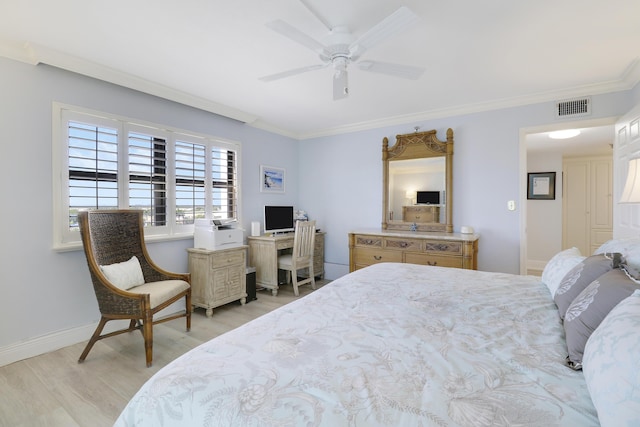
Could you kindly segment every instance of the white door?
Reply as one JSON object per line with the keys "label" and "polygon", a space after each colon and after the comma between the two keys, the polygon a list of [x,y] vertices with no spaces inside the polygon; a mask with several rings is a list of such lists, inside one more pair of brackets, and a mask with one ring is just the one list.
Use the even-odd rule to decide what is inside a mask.
{"label": "white door", "polygon": [[590,245],[588,237],[589,223],[590,185],[589,162],[582,160],[565,160],[563,163],[563,236],[562,249],[574,247],[578,248],[582,254],[587,254]]}
{"label": "white door", "polygon": [[591,254],[603,243],[611,238],[613,225],[612,216],[612,159],[610,155],[601,157],[567,158],[563,160],[563,248],[576,247],[585,255]]}

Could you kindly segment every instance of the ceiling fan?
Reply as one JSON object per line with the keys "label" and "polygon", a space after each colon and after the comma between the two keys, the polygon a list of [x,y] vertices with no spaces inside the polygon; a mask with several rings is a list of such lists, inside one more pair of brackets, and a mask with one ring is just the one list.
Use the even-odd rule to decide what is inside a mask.
{"label": "ceiling fan", "polygon": [[345,26],[332,26],[319,15],[306,0],[300,0],[304,5],[329,31],[324,44],[316,40],[280,19],[266,23],[269,28],[317,53],[321,63],[261,77],[261,81],[268,82],[311,71],[322,69],[331,65],[334,69],[333,80],[333,100],[345,99],[349,94],[347,68],[349,64],[354,63],[360,70],[384,74],[414,80],[418,79],[425,70],[424,68],[370,60],[358,61],[365,51],[379,44],[408,27],[420,18],[404,5],[371,28],[358,38],[354,37]]}

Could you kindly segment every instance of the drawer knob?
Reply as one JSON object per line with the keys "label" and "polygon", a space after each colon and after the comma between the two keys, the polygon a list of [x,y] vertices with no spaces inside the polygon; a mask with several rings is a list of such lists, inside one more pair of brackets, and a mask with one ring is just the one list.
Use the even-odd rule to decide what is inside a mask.
{"label": "drawer knob", "polygon": [[374,259],[378,261],[382,259],[382,256],[376,255],[372,256],[374,257]]}
{"label": "drawer knob", "polygon": [[433,261],[435,262],[427,261],[427,265],[432,266],[437,266],[437,262]]}

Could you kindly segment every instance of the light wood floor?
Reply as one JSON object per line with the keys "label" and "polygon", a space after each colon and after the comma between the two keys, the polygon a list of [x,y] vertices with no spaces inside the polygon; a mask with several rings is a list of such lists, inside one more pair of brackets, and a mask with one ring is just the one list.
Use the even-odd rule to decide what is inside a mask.
{"label": "light wood floor", "polygon": [[[186,334],[184,318],[154,326],[153,366],[146,369],[143,339],[139,332],[124,334],[97,342],[84,363],[78,364],[77,360],[87,342],[80,343],[46,354],[14,363],[0,368],[0,426],[58,426],[62,427],[85,426],[97,427],[112,426],[128,401],[147,379],[168,363],[189,350],[206,341],[296,299],[291,285],[281,286],[277,297],[273,297],[270,291],[258,291],[258,299],[242,306],[237,302],[214,309],[213,318],[207,318],[202,309],[196,309],[192,316],[192,329]],[[312,291],[309,286],[302,286],[300,290],[300,298]],[[329,281],[317,281],[318,288]]]}

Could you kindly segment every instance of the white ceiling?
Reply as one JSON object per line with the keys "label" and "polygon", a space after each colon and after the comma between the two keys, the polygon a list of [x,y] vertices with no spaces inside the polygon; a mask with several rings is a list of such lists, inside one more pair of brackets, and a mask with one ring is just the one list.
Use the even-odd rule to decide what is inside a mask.
{"label": "white ceiling", "polygon": [[603,125],[583,128],[572,128],[580,130],[580,134],[574,138],[557,140],[549,138],[549,132],[543,132],[528,134],[526,137],[527,153],[559,153],[564,157],[612,155],[612,146],[615,137],[614,132],[614,125]]}
{"label": "white ceiling", "polygon": [[530,1],[496,0],[405,1],[387,0],[307,0],[330,25],[347,25],[356,38],[404,4],[420,17],[420,22],[366,52],[362,58],[423,67],[427,70],[417,82],[349,68],[350,92],[348,100],[332,101],[332,70],[327,68],[268,83],[260,82],[259,77],[319,63],[315,53],[266,27],[266,23],[279,18],[321,42],[327,28],[298,0],[115,0],[105,1],[67,0],[0,0],[0,55],[32,63],[44,62],[242,120],[254,126],[301,138],[401,123],[415,123],[429,118],[629,89],[640,80],[640,2],[636,0],[542,0]]}

